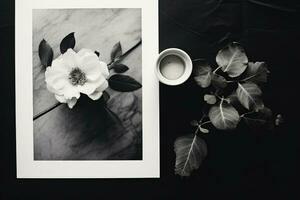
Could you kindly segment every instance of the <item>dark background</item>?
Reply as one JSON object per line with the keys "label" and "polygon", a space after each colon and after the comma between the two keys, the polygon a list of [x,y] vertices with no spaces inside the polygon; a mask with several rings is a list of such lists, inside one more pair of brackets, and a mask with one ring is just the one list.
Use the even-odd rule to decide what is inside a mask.
{"label": "dark background", "polygon": [[217,132],[207,135],[205,139],[208,145],[208,156],[200,168],[190,178],[184,179],[174,175],[174,165],[175,155],[173,151],[173,142],[177,137],[194,131],[188,123],[193,119],[199,119],[201,115],[201,108],[204,104],[202,99],[203,91],[190,79],[185,84],[175,87],[160,85],[160,107],[161,131],[160,135],[161,159],[161,179],[97,179],[93,180],[83,179],[60,180],[40,179],[16,179],[15,125],[14,60],[14,1],[2,0],[0,10],[0,35],[1,89],[2,109],[3,126],[1,133],[1,172],[0,199],[25,199],[29,197],[39,199],[98,199],[102,198],[115,199],[215,199],[219,198],[258,199],[273,198],[280,199],[298,199],[296,195],[299,188],[298,164],[299,158],[299,109],[298,88],[300,55],[299,46],[300,27],[299,22],[299,12],[300,4],[289,1],[246,0],[242,1],[208,0],[160,0],[160,50],[171,47],[178,47],[188,52],[192,59],[205,57],[213,60],[218,49],[225,43],[229,41],[240,41],[245,49],[250,61],[267,61],[271,73],[268,84],[263,88],[265,104],[272,109],[274,113],[282,113],[285,123],[273,131],[265,131],[240,128],[236,131],[227,133]]}

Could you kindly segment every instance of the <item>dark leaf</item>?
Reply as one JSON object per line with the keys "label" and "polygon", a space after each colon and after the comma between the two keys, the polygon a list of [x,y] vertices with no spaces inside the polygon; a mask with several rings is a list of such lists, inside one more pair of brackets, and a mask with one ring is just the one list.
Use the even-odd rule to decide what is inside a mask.
{"label": "dark leaf", "polygon": [[209,130],[200,126],[199,129],[202,133],[209,133]]}
{"label": "dark leaf", "polygon": [[210,120],[214,126],[218,129],[224,130],[231,129],[235,129],[237,126],[239,122],[240,118],[239,114],[235,108],[231,105],[226,102],[222,99],[219,105],[213,106],[209,111],[209,116]]}
{"label": "dark leaf", "polygon": [[40,42],[38,51],[40,60],[41,61],[41,65],[45,67],[51,66],[53,58],[53,51],[50,45],[49,45],[44,39]]}
{"label": "dark leaf", "polygon": [[235,91],[225,99],[229,102],[227,103],[229,103],[233,105],[240,103],[237,96],[236,91]]}
{"label": "dark leaf", "polygon": [[223,71],[227,73],[230,77],[237,77],[241,75],[246,69],[247,67],[248,59],[243,48],[239,43],[234,42],[219,51],[216,57],[216,61]]}
{"label": "dark leaf", "polygon": [[113,68],[115,72],[118,73],[122,73],[126,72],[129,68],[125,65],[120,63],[115,63],[114,65],[113,63],[112,70]]}
{"label": "dark leaf", "polygon": [[262,92],[258,86],[254,83],[249,83],[251,82],[242,84],[238,83],[238,87],[236,91],[237,97],[242,105],[247,109],[249,110],[253,110],[258,111],[258,110],[263,108],[264,106],[264,105],[261,99]]}
{"label": "dark leaf", "polygon": [[121,43],[120,42],[116,43],[113,47],[113,48],[111,52],[111,60],[112,62],[118,60],[122,54],[122,50]]}
{"label": "dark leaf", "polygon": [[207,146],[205,142],[205,141],[195,134],[196,135],[190,135],[177,138],[174,144],[174,149],[176,156],[175,170],[175,174],[177,174],[181,176],[190,176],[190,175],[194,170],[198,169],[202,162],[205,158],[207,154]]}
{"label": "dark leaf", "polygon": [[250,81],[256,83],[262,83],[267,82],[267,77],[268,73],[270,73],[267,68],[267,65],[263,62],[258,62],[252,63],[254,62],[249,62],[248,65],[246,72],[246,78],[242,79],[245,81]]}
{"label": "dark leaf", "polygon": [[225,78],[223,76],[213,73],[212,73],[211,77],[211,81],[213,86],[218,89],[222,89],[226,87],[227,86],[227,82]]}
{"label": "dark leaf", "polygon": [[75,46],[75,41],[74,32],[73,32],[69,34],[64,38],[63,39],[60,44],[60,50],[62,54],[66,52],[69,48],[73,49]]}
{"label": "dark leaf", "polygon": [[194,79],[198,85],[202,87],[202,88],[206,88],[210,86],[211,82],[211,73],[212,69],[209,64],[205,61],[200,61],[202,62],[198,62],[194,69],[194,75],[195,73]]}
{"label": "dark leaf", "polygon": [[95,53],[99,58],[100,54],[98,51],[95,51]]}
{"label": "dark leaf", "polygon": [[205,94],[204,97],[204,101],[208,102],[207,103],[212,105],[216,103],[217,100],[215,95]]}
{"label": "dark leaf", "polygon": [[132,77],[125,75],[116,74],[112,76],[111,76],[108,81],[109,83],[110,88],[111,88],[117,91],[124,92],[128,92],[136,90],[142,87],[142,85],[134,79]]}
{"label": "dark leaf", "polygon": [[269,108],[265,107],[255,112],[247,114],[241,115],[241,117],[249,126],[254,127],[261,127],[265,125],[269,126],[273,124],[272,116],[272,112]]}
{"label": "dark leaf", "polygon": [[190,122],[191,126],[197,127],[199,125],[197,120],[193,120]]}

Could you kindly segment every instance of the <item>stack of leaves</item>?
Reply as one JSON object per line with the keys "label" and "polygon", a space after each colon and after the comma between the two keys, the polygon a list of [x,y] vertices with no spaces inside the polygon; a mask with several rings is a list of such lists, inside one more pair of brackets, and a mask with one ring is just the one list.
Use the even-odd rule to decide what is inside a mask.
{"label": "stack of leaves", "polygon": [[267,79],[268,71],[266,63],[262,62],[249,62],[246,54],[243,48],[239,43],[233,42],[228,45],[217,53],[216,60],[218,67],[213,68],[206,60],[199,60],[194,67],[194,81],[208,93],[204,95],[204,100],[210,107],[204,115],[199,121],[195,120],[190,123],[197,128],[194,134],[177,138],[174,145],[174,149],[176,154],[175,173],[181,176],[190,176],[192,171],[198,169],[201,163],[206,156],[207,152],[207,147],[205,141],[199,136],[210,132],[206,125],[212,124],[214,128],[221,130],[232,130],[237,128],[239,123],[243,120],[247,124],[251,126],[269,127],[273,125],[272,116],[272,111],[263,104],[262,96],[261,84],[266,83]]}

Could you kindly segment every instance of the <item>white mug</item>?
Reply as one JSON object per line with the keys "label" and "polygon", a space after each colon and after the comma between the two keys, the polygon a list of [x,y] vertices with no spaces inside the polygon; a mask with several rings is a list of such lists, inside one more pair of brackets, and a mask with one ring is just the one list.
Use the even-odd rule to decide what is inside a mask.
{"label": "white mug", "polygon": [[190,76],[191,75],[193,66],[192,67],[192,62],[188,54],[182,50],[177,48],[170,48],[165,50],[160,53],[157,59],[156,66],[156,73],[159,80],[161,82],[165,84],[173,86],[181,84],[187,80]]}

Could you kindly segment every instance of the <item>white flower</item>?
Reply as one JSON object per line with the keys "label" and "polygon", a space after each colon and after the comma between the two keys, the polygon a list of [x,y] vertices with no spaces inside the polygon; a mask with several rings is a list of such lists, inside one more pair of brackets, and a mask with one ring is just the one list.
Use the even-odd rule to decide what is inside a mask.
{"label": "white flower", "polygon": [[55,94],[55,97],[59,102],[68,104],[69,108],[73,108],[79,98],[81,93],[88,95],[92,100],[98,100],[102,95],[102,93],[108,86],[107,78],[109,75],[107,64],[99,60],[98,56],[91,50],[87,49],[83,49],[76,53],[72,49],[68,49],[66,52],[53,61],[51,66],[47,67],[45,74],[45,80],[49,91]]}

